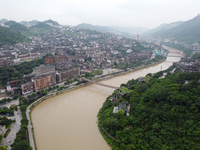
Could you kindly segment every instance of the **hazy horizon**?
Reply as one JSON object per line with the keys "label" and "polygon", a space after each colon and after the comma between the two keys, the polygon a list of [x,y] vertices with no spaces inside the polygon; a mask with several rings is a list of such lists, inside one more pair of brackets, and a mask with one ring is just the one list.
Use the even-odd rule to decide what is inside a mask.
{"label": "hazy horizon", "polygon": [[75,26],[82,23],[86,23],[94,25],[105,26],[132,27],[141,27],[151,29],[159,26],[164,23],[170,23],[178,21],[186,21],[192,19],[200,13],[199,8],[199,1],[197,0],[186,1],[178,0],[174,1],[170,0],[106,0],[99,0],[95,1],[89,0],[76,0],[72,1],[56,0],[58,1],[50,0],[45,0],[41,1],[37,0],[32,1],[30,0],[17,0],[19,1],[11,0],[9,1],[3,0],[0,6],[0,18],[3,19],[13,20],[18,22],[25,21],[30,21],[35,20],[42,21],[51,19],[57,22],[62,25],[66,25]]}

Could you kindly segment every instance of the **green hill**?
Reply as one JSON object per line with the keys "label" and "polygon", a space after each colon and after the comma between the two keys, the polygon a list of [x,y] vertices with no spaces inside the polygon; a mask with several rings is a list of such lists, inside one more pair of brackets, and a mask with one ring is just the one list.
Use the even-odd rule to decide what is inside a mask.
{"label": "green hill", "polygon": [[[99,128],[102,134],[113,150],[135,150],[139,149],[146,150],[183,150],[189,149],[196,150],[200,149],[200,82],[198,82],[200,74],[199,72],[195,73],[178,73],[171,75],[169,72],[167,77],[162,79],[157,79],[163,72],[159,72],[151,78],[151,74],[146,76],[151,79],[149,82],[145,83],[138,82],[138,80],[131,80],[126,84],[122,85],[132,90],[131,94],[122,96],[118,101],[112,102],[109,100],[111,96],[104,102],[103,106],[98,115],[99,123]],[[113,108],[119,105],[123,100],[130,104],[130,109],[129,116],[124,116],[123,111],[119,110],[115,115],[113,112]],[[103,131],[101,126],[102,124],[107,133]],[[115,138],[115,140],[110,138],[107,134]],[[184,81],[188,81],[187,85]]]}
{"label": "green hill", "polygon": [[40,21],[34,20],[30,21],[29,22],[29,23],[34,24],[38,23]]}
{"label": "green hill", "polygon": [[75,27],[85,29],[94,30],[102,32],[109,32],[113,31],[109,28],[105,26],[97,26],[89,24],[83,23],[78,25]]}
{"label": "green hill", "polygon": [[109,26],[99,26],[83,23],[78,25],[75,27],[85,29],[94,30],[102,32],[108,32],[120,34],[123,36],[130,38],[135,38],[135,34],[140,34],[147,31],[148,29],[149,31],[149,29],[141,27],[125,27]]}
{"label": "green hill", "polygon": [[152,34],[161,30],[166,26],[168,25],[166,24],[161,24],[161,25],[153,29],[149,30],[148,31],[143,33],[142,36],[152,35]]}
{"label": "green hill", "polygon": [[39,22],[37,23],[35,24],[37,25],[32,26],[31,29],[37,29],[46,30],[50,30],[53,28],[51,26],[43,22]]}
{"label": "green hill", "polygon": [[154,36],[161,36],[163,38],[173,38],[178,41],[180,42],[191,43],[199,42],[200,44],[200,17],[198,14],[198,16],[190,20],[184,22],[180,24],[180,25],[165,31],[155,33]]}
{"label": "green hill", "polygon": [[155,35],[155,34],[158,35],[162,34],[163,32],[167,32],[168,30],[178,26],[184,22],[182,21],[176,21],[178,22],[174,22],[169,24],[161,24],[160,26],[146,32],[142,34],[142,36]]}
{"label": "green hill", "polygon": [[21,24],[14,21],[9,21],[5,23],[4,24],[8,26],[9,26],[9,28],[15,31],[23,32],[27,32],[30,30],[28,28]]}
{"label": "green hill", "polygon": [[28,39],[23,35],[19,32],[17,32],[13,30],[12,30],[9,28],[0,26],[0,47],[7,44],[7,45],[11,45],[21,42],[30,42],[30,39]]}
{"label": "green hill", "polygon": [[4,23],[9,21],[6,19],[2,19],[1,18],[0,23]]}
{"label": "green hill", "polygon": [[57,22],[50,19],[46,21],[43,22],[48,23],[52,23],[50,24],[58,26],[61,25]]}
{"label": "green hill", "polygon": [[34,25],[29,28],[31,32],[30,31],[29,35],[40,36],[45,35],[50,33],[53,28],[54,27],[52,27],[44,22],[37,22],[36,25]]}

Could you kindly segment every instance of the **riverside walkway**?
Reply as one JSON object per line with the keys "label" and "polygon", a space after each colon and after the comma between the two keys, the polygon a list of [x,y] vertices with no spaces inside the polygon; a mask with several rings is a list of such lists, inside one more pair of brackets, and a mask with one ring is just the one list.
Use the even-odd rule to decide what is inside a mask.
{"label": "riverside walkway", "polygon": [[82,77],[82,80],[88,81],[88,82],[102,86],[115,89],[116,89],[120,88],[118,87],[113,86],[100,83],[93,81],[84,77]]}

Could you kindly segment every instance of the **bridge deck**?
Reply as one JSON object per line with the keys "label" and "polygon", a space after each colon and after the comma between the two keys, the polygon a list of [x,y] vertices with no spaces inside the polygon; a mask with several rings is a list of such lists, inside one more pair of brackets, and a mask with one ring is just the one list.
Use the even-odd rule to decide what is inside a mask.
{"label": "bridge deck", "polygon": [[[184,57],[186,57],[183,53],[179,52],[170,52],[165,55],[167,55],[173,53],[178,54]],[[169,56],[172,57],[174,56]],[[175,55],[175,57],[176,57],[176,56]]]}
{"label": "bridge deck", "polygon": [[95,84],[106,87],[116,89],[120,88],[118,87],[113,86],[100,83],[96,82],[86,78],[82,77],[82,79],[91,83]]}
{"label": "bridge deck", "polygon": [[179,56],[167,55],[167,57],[185,57],[183,56]]}

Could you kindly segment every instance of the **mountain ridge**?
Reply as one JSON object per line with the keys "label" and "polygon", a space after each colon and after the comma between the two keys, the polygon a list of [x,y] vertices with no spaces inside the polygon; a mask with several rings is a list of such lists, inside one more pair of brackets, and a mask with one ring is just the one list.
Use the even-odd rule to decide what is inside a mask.
{"label": "mountain ridge", "polygon": [[158,36],[159,36],[163,38],[173,38],[178,41],[181,42],[192,43],[196,42],[200,42],[200,16],[198,15],[192,19],[189,20],[184,22],[179,25],[175,27],[160,33],[158,32],[153,35]]}
{"label": "mountain ridge", "polygon": [[[149,35],[154,37],[169,38],[173,39],[179,42],[184,42],[189,44],[193,43],[198,42],[200,43],[200,15],[198,14],[197,16],[189,20],[185,21],[179,21],[168,24],[166,26],[160,27],[160,26],[151,30],[146,32],[147,33],[141,34],[144,36],[149,36]],[[156,30],[157,29],[159,30]]]}
{"label": "mountain ridge", "polygon": [[114,32],[118,33],[116,32],[122,33],[131,34],[135,35],[133,34],[140,34],[148,30],[149,30],[149,29],[141,27],[130,27],[124,28],[126,27],[110,26],[104,26],[94,25],[86,23],[82,23],[74,27],[85,29],[96,30],[102,32],[109,32],[116,33]]}

